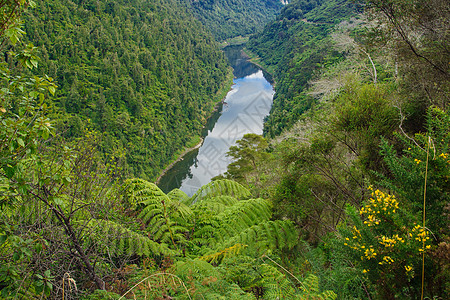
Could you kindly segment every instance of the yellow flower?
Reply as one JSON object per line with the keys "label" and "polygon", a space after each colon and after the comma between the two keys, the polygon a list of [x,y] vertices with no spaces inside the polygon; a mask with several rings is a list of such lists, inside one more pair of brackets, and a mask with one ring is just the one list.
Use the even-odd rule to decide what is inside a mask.
{"label": "yellow flower", "polygon": [[367,273],[368,271],[369,270],[363,269],[363,273]]}
{"label": "yellow flower", "polygon": [[405,268],[406,272],[410,272],[412,269],[412,267],[408,265],[409,266],[405,266]]}
{"label": "yellow flower", "polygon": [[414,161],[418,164],[422,161],[418,159],[414,159]]}

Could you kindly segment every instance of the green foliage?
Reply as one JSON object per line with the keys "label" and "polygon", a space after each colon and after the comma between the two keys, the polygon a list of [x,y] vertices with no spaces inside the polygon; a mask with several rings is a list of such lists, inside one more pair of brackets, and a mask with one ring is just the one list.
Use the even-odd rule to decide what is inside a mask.
{"label": "green foliage", "polygon": [[250,192],[243,186],[237,182],[230,180],[225,179],[213,181],[208,184],[203,186],[193,195],[191,199],[191,203],[195,203],[200,200],[222,195],[231,196],[238,199],[246,199],[251,196]]}
{"label": "green foliage", "polygon": [[[441,234],[447,235],[442,229],[446,223],[445,208],[450,198],[450,190],[448,185],[449,171],[449,152],[450,138],[449,134],[450,130],[450,120],[448,112],[435,107],[431,107],[426,117],[427,121],[427,132],[422,134],[416,134],[413,139],[400,135],[399,138],[403,144],[403,153],[399,154],[395,151],[394,147],[385,141],[382,145],[381,150],[384,160],[390,171],[389,175],[379,175],[381,185],[392,190],[407,203],[412,214],[419,215],[423,212],[423,202],[424,184],[425,176],[427,176],[426,208],[428,225],[431,231],[441,238]],[[428,163],[427,160],[427,151],[428,153]]]}
{"label": "green foliage", "polygon": [[80,129],[87,128],[102,132],[104,138],[100,146],[106,157],[118,149],[124,149],[127,175],[149,179],[157,177],[159,173],[194,137],[199,135],[202,127],[224,90],[229,88],[230,71],[226,59],[215,44],[213,39],[178,0],[141,1],[62,1],[56,0],[46,1],[38,0],[35,9],[25,14],[26,39],[34,44],[40,52],[39,74],[49,74],[60,87],[51,104],[57,129],[70,139],[78,136]]}
{"label": "green foliage", "polygon": [[375,170],[380,168],[381,160],[378,149],[382,136],[391,137],[393,132],[398,124],[397,120],[398,112],[391,104],[387,96],[391,92],[389,86],[380,84],[376,85],[372,85],[366,84],[355,87],[347,86],[343,88],[344,90],[336,101],[335,130],[342,133],[346,137],[339,137],[358,157],[363,166],[369,169]]}
{"label": "green foliage", "polygon": [[414,116],[407,124],[412,130],[420,130],[427,106],[432,105],[445,109],[448,105],[448,94],[450,90],[449,79],[450,75],[448,62],[450,57],[450,52],[445,50],[450,41],[450,36],[447,29],[450,15],[450,4],[446,1],[431,1],[426,3],[418,0],[386,0],[367,0],[368,13],[377,23],[369,37],[373,47],[387,47],[391,54],[395,56],[398,63],[399,74],[403,78],[402,87],[407,92],[409,113]]}
{"label": "green foliage", "polygon": [[[182,278],[185,282],[189,282],[192,287],[193,299],[256,299],[252,294],[246,293],[235,283],[231,283],[223,279],[223,275],[219,271],[210,264],[200,259],[193,259],[195,260],[179,261],[174,266],[175,270],[175,274]],[[186,297],[181,298],[186,300]]]}
{"label": "green foliage", "polygon": [[87,243],[86,248],[93,244],[100,245],[100,250],[103,254],[112,256],[131,255],[145,256],[166,255],[172,254],[172,251],[163,243],[158,243],[141,233],[134,232],[122,224],[112,221],[93,219],[86,222],[79,222],[90,232],[89,239],[85,242]]}
{"label": "green foliage", "polygon": [[256,191],[261,188],[262,181],[269,171],[261,168],[262,163],[269,158],[270,154],[265,151],[268,147],[268,141],[261,136],[254,134],[246,134],[241,140],[237,141],[237,145],[229,148],[227,155],[233,159],[233,163],[230,163],[225,174],[226,177],[241,183],[249,187],[254,191]]}
{"label": "green foliage", "polygon": [[246,36],[255,33],[262,28],[267,23],[272,20],[282,7],[281,1],[275,0],[265,0],[261,1],[255,0],[199,0],[198,1],[190,0],[190,8],[198,19],[202,22],[204,26],[210,30],[217,40],[221,41],[239,36]]}
{"label": "green foliage", "polygon": [[357,13],[357,8],[349,1],[300,1],[291,1],[282,11],[277,20],[266,26],[263,32],[251,38],[246,47],[261,59],[260,63],[273,75],[277,83],[275,96],[271,112],[265,123],[264,132],[266,136],[273,137],[280,134],[284,129],[288,129],[298,120],[300,116],[314,105],[315,99],[305,93],[308,83],[313,77],[314,73],[322,67],[343,59],[343,55],[332,49],[328,35],[331,28],[342,20],[348,19]]}

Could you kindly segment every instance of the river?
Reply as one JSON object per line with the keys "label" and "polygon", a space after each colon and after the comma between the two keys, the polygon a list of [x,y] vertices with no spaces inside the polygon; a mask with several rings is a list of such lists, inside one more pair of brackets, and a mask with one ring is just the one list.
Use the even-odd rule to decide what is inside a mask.
{"label": "river", "polygon": [[158,185],[166,193],[175,188],[179,188],[191,197],[201,186],[210,182],[211,178],[225,173],[231,160],[225,155],[231,145],[235,145],[237,140],[241,139],[245,134],[250,133],[262,134],[264,118],[269,114],[273,99],[274,91],[269,78],[260,68],[249,62],[242,52],[242,46],[230,46],[223,49],[232,66],[235,78],[233,85],[220,109],[209,120],[205,127],[204,140],[201,147],[185,155],[182,160],[175,164],[160,180]]}

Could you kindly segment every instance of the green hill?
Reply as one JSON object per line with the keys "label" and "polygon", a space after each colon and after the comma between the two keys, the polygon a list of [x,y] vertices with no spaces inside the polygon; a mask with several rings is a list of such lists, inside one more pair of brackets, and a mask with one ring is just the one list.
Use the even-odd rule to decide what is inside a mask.
{"label": "green hill", "polygon": [[189,0],[191,8],[194,14],[213,34],[217,40],[221,41],[238,36],[244,36],[255,33],[259,30],[263,28],[265,24],[274,19],[276,15],[283,6],[280,0]]}
{"label": "green hill", "polygon": [[102,152],[111,153],[117,149],[125,149],[129,174],[151,179],[174,157],[174,153],[184,147],[197,135],[221,94],[230,72],[223,54],[219,51],[212,37],[192,15],[175,0],[137,1],[83,0],[65,1],[51,0],[47,1],[36,1],[36,8],[28,11],[24,18],[28,41],[37,46],[40,52],[39,72],[53,77],[59,87],[54,102],[59,128],[69,138],[80,136],[85,126],[103,133]]}
{"label": "green hill", "polygon": [[342,0],[320,1],[296,0],[285,6],[276,20],[265,27],[262,33],[252,37],[246,47],[261,59],[260,63],[274,76],[277,82],[273,106],[265,125],[265,133],[272,137],[281,133],[283,129],[288,128],[293,125],[300,115],[310,108],[314,100],[303,92],[315,71],[344,57],[332,49],[329,43],[328,34],[336,24],[357,14],[358,8],[352,1]]}

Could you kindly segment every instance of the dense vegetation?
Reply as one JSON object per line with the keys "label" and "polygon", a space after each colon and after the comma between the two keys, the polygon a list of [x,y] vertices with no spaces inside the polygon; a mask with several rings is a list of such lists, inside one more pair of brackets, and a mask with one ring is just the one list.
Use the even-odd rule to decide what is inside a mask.
{"label": "dense vegetation", "polygon": [[228,89],[230,75],[226,60],[215,44],[213,39],[191,15],[174,0],[148,1],[36,1],[36,7],[28,12],[24,17],[26,36],[25,42],[32,42],[39,53],[39,74],[46,74],[54,79],[58,87],[56,94],[52,101],[58,131],[70,138],[82,136],[85,127],[103,132],[101,148],[106,155],[112,155],[118,150],[125,152],[126,168],[130,175],[150,179],[156,177],[177,151],[187,145],[199,132],[214,106]]}
{"label": "dense vegetation", "polygon": [[322,0],[316,1],[297,0],[284,7],[277,19],[264,29],[261,34],[253,36],[246,47],[261,59],[260,63],[273,75],[277,83],[277,90],[271,112],[265,124],[265,133],[272,137],[281,133],[283,129],[292,126],[302,113],[306,111],[312,106],[314,99],[303,92],[316,71],[343,58],[342,54],[332,49],[330,45],[329,33],[336,24],[345,19],[349,19],[357,13],[357,7],[352,1],[340,0],[326,1]]}
{"label": "dense vegetation", "polygon": [[[321,40],[325,45],[310,44],[306,49],[293,48],[283,40],[284,36],[299,37],[295,45],[314,40],[316,36],[300,39],[310,31],[309,19],[301,10],[297,19],[288,17],[297,5],[310,3],[306,1],[293,2],[294,6],[286,6],[282,16],[251,41],[249,48],[259,55],[259,62],[273,72],[277,81],[275,103],[267,125],[267,137],[278,134],[273,140],[249,134],[228,152],[234,160],[224,177],[233,179],[250,188],[254,195],[273,200],[275,219],[290,220],[294,222],[304,243],[302,253],[285,266],[299,276],[312,272],[319,276],[322,288],[335,291],[339,299],[437,299],[444,299],[450,292],[449,228],[448,224],[450,192],[449,177],[450,116],[448,106],[450,89],[448,36],[449,4],[439,1],[400,1],[367,1],[366,10],[369,21],[363,16],[343,21],[322,34]],[[286,54],[299,52],[316,53],[325,47],[329,48],[314,62],[319,64],[307,66],[308,56]],[[336,1],[322,1],[323,6],[331,7]],[[302,67],[310,73],[297,73]],[[335,19],[318,18],[322,21]],[[281,27],[285,22],[291,26]]]}
{"label": "dense vegetation", "polygon": [[[31,1],[6,0],[0,5],[0,35],[4,61],[0,65],[0,236],[0,298],[5,299],[402,299],[444,299],[450,292],[449,224],[450,178],[449,46],[448,25],[450,6],[444,1],[403,1],[369,0],[365,9],[370,22],[363,16],[342,21],[321,34],[331,56],[318,65],[301,88],[295,89],[283,109],[289,114],[299,98],[310,97],[312,106],[276,130],[281,133],[272,139],[252,134],[246,136],[228,153],[234,160],[224,177],[208,184],[191,197],[177,189],[165,194],[154,184],[142,178],[122,179],[127,162],[120,151],[108,157],[101,151],[106,136],[97,130],[94,111],[87,105],[77,131],[64,130],[70,106],[65,106],[64,86],[36,69],[39,62],[34,46],[25,44],[19,17]],[[262,35],[271,46],[259,50],[260,62],[276,74],[277,93],[283,93],[282,86],[295,86],[295,78],[276,73],[286,64],[277,53],[276,40],[303,19],[293,19],[291,27],[280,28],[269,25]],[[337,1],[296,1],[284,9],[284,15],[301,3],[333,8]],[[318,40],[301,53],[318,51],[324,47]],[[278,28],[272,39],[267,38],[271,28]],[[88,101],[92,95],[70,99]],[[42,58],[44,66],[52,61]],[[102,80],[111,79],[106,72]]]}
{"label": "dense vegetation", "polygon": [[276,15],[283,6],[281,0],[188,0],[190,7],[195,15],[213,34],[218,41],[221,41],[239,36],[247,36],[254,33],[263,28],[265,24],[274,19]]}

